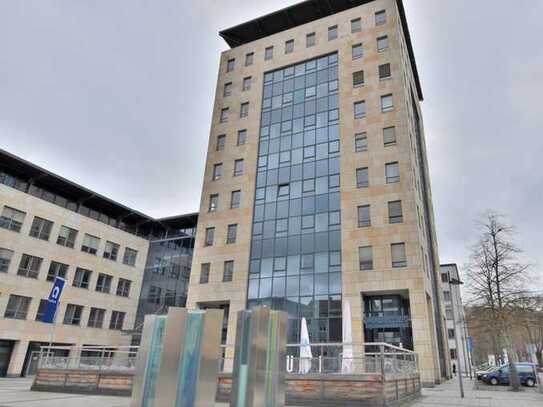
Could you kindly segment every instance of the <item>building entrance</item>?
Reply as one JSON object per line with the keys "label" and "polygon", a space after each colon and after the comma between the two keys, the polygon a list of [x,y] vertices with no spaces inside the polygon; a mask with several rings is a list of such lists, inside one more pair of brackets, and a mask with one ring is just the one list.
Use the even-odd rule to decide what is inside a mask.
{"label": "building entrance", "polygon": [[5,377],[7,373],[14,344],[14,341],[0,341],[0,377]]}

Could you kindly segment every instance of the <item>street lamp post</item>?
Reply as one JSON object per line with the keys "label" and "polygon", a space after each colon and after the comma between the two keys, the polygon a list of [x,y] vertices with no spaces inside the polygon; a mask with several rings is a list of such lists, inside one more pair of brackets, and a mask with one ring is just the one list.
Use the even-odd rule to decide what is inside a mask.
{"label": "street lamp post", "polygon": [[[456,327],[455,307],[453,301],[452,314],[453,319],[454,335],[455,343],[457,351],[460,349],[458,343],[458,337]],[[463,386],[462,373],[461,364],[462,363],[457,363],[457,370],[459,379],[459,383],[461,398],[464,398],[464,390]],[[457,279],[450,279],[449,284],[452,285],[459,285],[463,284],[463,282]],[[459,357],[458,359],[457,357],[458,361],[459,362]],[[450,297],[454,298],[454,296]]]}

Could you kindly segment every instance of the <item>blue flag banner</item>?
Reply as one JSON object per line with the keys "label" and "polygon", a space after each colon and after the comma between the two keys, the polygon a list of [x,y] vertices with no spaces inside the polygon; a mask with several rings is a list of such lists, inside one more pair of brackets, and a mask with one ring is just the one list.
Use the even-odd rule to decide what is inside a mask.
{"label": "blue flag banner", "polygon": [[471,336],[470,335],[467,339],[467,350],[470,354],[472,352],[473,348],[473,341]]}
{"label": "blue flag banner", "polygon": [[49,323],[54,323],[54,321],[59,302],[65,283],[65,279],[59,277],[55,277],[55,278],[51,292],[49,296],[47,305],[44,313],[42,318],[42,322]]}

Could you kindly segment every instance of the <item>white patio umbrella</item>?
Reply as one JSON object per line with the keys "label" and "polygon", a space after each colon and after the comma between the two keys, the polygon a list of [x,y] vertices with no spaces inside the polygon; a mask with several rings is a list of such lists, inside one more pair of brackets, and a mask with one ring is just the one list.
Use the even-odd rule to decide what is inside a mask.
{"label": "white patio umbrella", "polygon": [[302,318],[301,324],[300,345],[299,373],[303,374],[307,374],[311,369],[312,359],[312,355],[306,319]]}
{"label": "white patio umbrella", "polygon": [[353,372],[353,356],[352,333],[352,328],[351,311],[350,304],[346,299],[343,304],[343,308],[342,319],[343,320],[342,327],[343,356],[342,359],[342,373],[349,374]]}

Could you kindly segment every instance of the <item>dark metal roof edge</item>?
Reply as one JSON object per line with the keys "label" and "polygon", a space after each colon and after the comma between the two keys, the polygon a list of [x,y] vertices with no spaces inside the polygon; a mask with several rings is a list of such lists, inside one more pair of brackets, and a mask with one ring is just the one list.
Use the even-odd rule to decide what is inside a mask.
{"label": "dark metal roof edge", "polygon": [[159,222],[165,222],[182,218],[186,218],[197,217],[199,216],[199,212],[194,212],[190,213],[177,215],[175,215],[164,217],[154,219]]}
{"label": "dark metal roof edge", "polygon": [[458,267],[456,263],[447,263],[443,264],[440,264],[440,267],[444,267],[451,266],[456,267],[454,268],[458,269]]}

